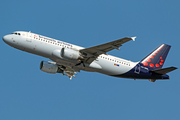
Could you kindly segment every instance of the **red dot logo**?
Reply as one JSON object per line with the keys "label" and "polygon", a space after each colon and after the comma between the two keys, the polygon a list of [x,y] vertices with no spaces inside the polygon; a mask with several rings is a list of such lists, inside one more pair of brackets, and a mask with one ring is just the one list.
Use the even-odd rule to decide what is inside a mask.
{"label": "red dot logo", "polygon": [[161,62],[163,62],[165,61],[161,59]]}
{"label": "red dot logo", "polygon": [[159,58],[162,59],[162,57]]}
{"label": "red dot logo", "polygon": [[160,61],[160,65],[163,65],[162,61],[161,63]]}
{"label": "red dot logo", "polygon": [[151,62],[151,59],[147,59],[148,62]]}
{"label": "red dot logo", "polygon": [[155,65],[156,67],[160,67],[160,65],[158,64]]}
{"label": "red dot logo", "polygon": [[152,60],[154,57],[155,56],[151,56]]}
{"label": "red dot logo", "polygon": [[146,62],[143,63],[144,66],[148,66],[148,63]]}
{"label": "red dot logo", "polygon": [[154,64],[150,63],[149,65],[150,67],[154,67]]}

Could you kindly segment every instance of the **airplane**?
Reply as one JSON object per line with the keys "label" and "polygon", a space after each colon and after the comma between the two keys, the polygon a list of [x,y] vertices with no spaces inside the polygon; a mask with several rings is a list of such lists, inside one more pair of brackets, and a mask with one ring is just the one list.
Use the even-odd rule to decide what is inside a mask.
{"label": "airplane", "polygon": [[75,45],[65,42],[41,35],[35,33],[23,31],[16,31],[12,33],[4,36],[3,37],[3,41],[10,46],[20,50],[48,58],[53,61],[41,61],[40,66],[40,70],[44,72],[53,74],[57,73],[61,73],[67,76],[71,79],[81,70],[91,72],[96,72],[115,77],[127,78],[136,80],[137,79],[147,79],[152,82],[154,82],[157,80],[162,80],[169,79],[169,77],[166,73],[170,72],[178,68],[174,67],[162,68],[168,53],[171,47],[170,45],[164,44],[161,45],[156,49],[140,61],[134,62],[113,56],[107,54],[110,50],[118,49],[125,43],[132,40],[135,41],[135,37],[127,37],[96,46],[86,48]]}

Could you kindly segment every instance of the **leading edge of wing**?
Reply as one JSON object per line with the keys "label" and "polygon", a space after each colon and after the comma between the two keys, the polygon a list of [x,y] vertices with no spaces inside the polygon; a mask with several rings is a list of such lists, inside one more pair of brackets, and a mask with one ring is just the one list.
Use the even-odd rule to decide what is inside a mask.
{"label": "leading edge of wing", "polygon": [[83,49],[80,50],[80,52],[84,55],[86,55],[86,60],[84,60],[88,63],[90,63],[98,57],[99,55],[104,54],[105,54],[110,51],[114,49],[118,49],[119,51],[119,47],[123,45],[121,44],[123,44],[131,40],[135,41],[135,38],[137,37],[126,37],[124,38],[123,38],[113,41],[99,45]]}
{"label": "leading edge of wing", "polygon": [[82,52],[86,52],[92,54],[96,53],[97,52],[101,52],[101,54],[104,53],[108,52],[114,49],[118,49],[123,44],[131,40],[135,41],[135,38],[137,37],[127,37],[123,38],[113,41],[99,45],[83,49],[79,50]]}

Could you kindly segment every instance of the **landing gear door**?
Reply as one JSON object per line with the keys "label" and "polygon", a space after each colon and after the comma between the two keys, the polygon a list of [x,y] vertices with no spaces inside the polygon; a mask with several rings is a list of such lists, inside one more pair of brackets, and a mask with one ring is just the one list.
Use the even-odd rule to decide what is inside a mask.
{"label": "landing gear door", "polygon": [[30,32],[27,33],[26,41],[28,42],[32,42],[32,33]]}

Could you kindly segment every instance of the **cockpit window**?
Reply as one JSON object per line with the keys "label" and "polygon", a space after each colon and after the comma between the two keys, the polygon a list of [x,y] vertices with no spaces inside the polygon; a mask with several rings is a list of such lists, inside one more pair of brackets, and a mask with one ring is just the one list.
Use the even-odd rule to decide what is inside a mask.
{"label": "cockpit window", "polygon": [[19,33],[12,33],[10,34],[21,35],[20,33]]}

